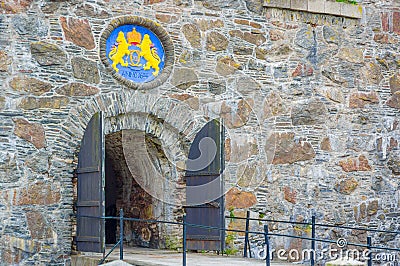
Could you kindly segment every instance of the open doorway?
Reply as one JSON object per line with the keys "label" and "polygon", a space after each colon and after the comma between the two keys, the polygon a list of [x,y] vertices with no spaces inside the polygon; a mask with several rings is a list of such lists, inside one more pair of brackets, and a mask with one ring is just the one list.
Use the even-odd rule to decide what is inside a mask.
{"label": "open doorway", "polygon": [[[105,194],[106,199],[105,202],[105,216],[111,216],[115,217],[119,215],[117,210],[116,203],[118,192],[118,188],[116,180],[116,175],[113,169],[113,165],[109,154],[106,153],[105,164],[105,179],[106,177]],[[113,244],[117,242],[117,230],[118,220],[110,219],[105,220],[105,238],[106,244]]]}
{"label": "open doorway", "polygon": [[[105,249],[104,243],[114,244],[120,234],[118,222],[98,219],[99,216],[118,216],[121,208],[124,212],[124,217],[144,219],[149,220],[182,221],[184,203],[195,203],[193,206],[186,204],[187,221],[191,223],[203,222],[198,218],[205,218],[204,225],[222,227],[224,223],[223,195],[218,201],[209,199],[207,195],[216,191],[219,198],[222,194],[223,180],[205,190],[203,184],[219,176],[223,169],[223,129],[218,121],[210,121],[199,131],[190,147],[188,162],[209,162],[209,155],[213,154],[212,163],[200,167],[188,168],[184,174],[171,162],[182,163],[179,159],[181,148],[187,147],[181,141],[176,131],[171,130],[167,127],[156,131],[157,134],[146,134],[142,131],[130,129],[104,134],[104,124],[103,113],[99,112],[93,115],[85,131],[78,156],[76,199],[77,219],[76,224],[76,250],[103,253]],[[124,241],[128,246],[157,247],[175,248],[181,240],[181,228],[177,225],[149,223],[127,220],[124,223]],[[188,247],[195,250],[206,241],[212,240],[215,245],[206,248],[212,250],[223,250],[224,235],[210,235],[208,229],[199,236],[198,232],[188,230],[187,235],[188,243],[193,243],[192,247]],[[214,153],[206,147],[204,155],[208,159],[204,161],[200,148],[200,143],[204,138],[214,140],[205,142],[214,145]],[[200,202],[196,200],[206,197],[205,201]]]}
{"label": "open doorway", "polygon": [[[106,135],[105,142],[105,216],[119,216],[119,210],[123,209],[125,217],[144,219],[159,219],[163,212],[163,206],[162,202],[146,192],[138,182],[142,177],[146,163],[136,157],[141,155],[139,149],[135,149],[135,145],[139,144],[137,140],[144,137],[142,133],[134,130],[124,130]],[[153,223],[148,223],[133,221],[124,221],[124,242],[129,246],[139,246],[144,247],[159,248],[160,244],[160,225]],[[152,160],[148,164],[155,165],[159,171],[162,171],[161,163],[159,157],[162,157],[162,150],[153,138],[149,137],[145,137],[146,150],[149,153],[145,160]],[[119,225],[118,220],[106,220],[105,229],[105,238],[106,244],[114,244],[118,241],[119,231]]]}

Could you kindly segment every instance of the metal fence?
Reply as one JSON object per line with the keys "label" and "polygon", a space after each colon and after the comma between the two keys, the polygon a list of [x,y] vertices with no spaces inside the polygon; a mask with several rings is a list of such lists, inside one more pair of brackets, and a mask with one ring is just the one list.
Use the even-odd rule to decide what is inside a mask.
{"label": "metal fence", "polygon": [[[263,235],[264,237],[264,244],[266,247],[266,266],[270,266],[271,260],[270,236],[286,237],[291,238],[307,240],[311,242],[310,246],[313,254],[310,258],[310,265],[315,266],[316,242],[320,242],[333,244],[337,243],[337,240],[316,238],[316,227],[335,228],[357,230],[368,232],[373,232],[395,234],[400,234],[400,231],[393,231],[368,228],[335,225],[316,223],[315,216],[312,216],[311,223],[303,222],[298,222],[279,220],[250,218],[250,211],[247,211],[246,217],[235,217],[227,216],[224,218],[246,220],[245,226],[245,230],[229,229],[197,224],[186,223],[186,215],[183,216],[183,222],[175,222],[159,220],[153,220],[134,218],[125,217],[122,209],[121,208],[119,217],[107,216],[103,217],[85,216],[81,215],[80,217],[103,219],[115,219],[120,221],[120,236],[118,241],[111,249],[99,262],[99,265],[103,263],[114,250],[119,246],[119,254],[120,260],[123,260],[124,246],[123,242],[124,236],[124,221],[131,221],[149,223],[158,223],[179,225],[183,227],[182,234],[183,243],[182,252],[182,265],[185,266],[187,262],[186,257],[187,250],[186,245],[186,234],[188,226],[202,228],[206,229],[221,230],[232,232],[245,233],[243,256],[246,257],[251,257],[249,236],[250,234]],[[271,233],[268,228],[268,223],[280,223],[311,226],[311,237],[290,235],[275,233]],[[372,266],[373,259],[371,250],[380,250],[400,252],[400,248],[393,248],[377,246],[372,245],[372,236],[367,236],[366,240],[367,244],[357,243],[346,243],[347,246],[352,246],[365,248],[369,251],[367,260],[368,266]],[[263,232],[257,231],[250,231],[250,221],[264,222]]]}
{"label": "metal fence", "polygon": [[[276,233],[270,233],[268,229],[268,224],[264,224],[264,239],[266,247],[266,265],[270,266],[270,260],[271,262],[270,254],[271,256],[269,236],[275,236],[302,239],[311,241],[311,251],[313,251],[313,255],[310,258],[310,265],[313,266],[315,265],[316,246],[316,242],[320,242],[333,244],[337,244],[338,240],[324,239],[316,238],[316,227],[334,228],[345,229],[358,230],[368,232],[374,232],[394,234],[400,234],[400,231],[394,231],[357,227],[335,225],[316,223],[316,219],[315,216],[312,216],[311,223],[303,222],[297,222],[280,220],[268,219],[264,219],[250,218],[250,213],[248,210],[247,213],[246,218],[238,217],[234,217],[234,219],[245,219],[246,221],[245,239],[244,250],[244,257],[248,257],[248,250],[251,257],[250,252],[249,234],[254,232],[249,231],[249,221],[256,221],[268,223],[268,222],[279,223],[302,225],[311,226],[311,237],[296,236],[292,235],[288,235]],[[372,246],[372,237],[367,235],[366,242],[368,244],[356,243],[352,243],[350,242],[346,243],[346,246],[350,246],[361,247],[365,248],[370,252],[367,252],[368,256],[367,260],[368,266],[372,266],[373,259],[372,254],[372,249],[378,250],[393,251],[400,252],[400,248],[393,248],[377,246]]]}

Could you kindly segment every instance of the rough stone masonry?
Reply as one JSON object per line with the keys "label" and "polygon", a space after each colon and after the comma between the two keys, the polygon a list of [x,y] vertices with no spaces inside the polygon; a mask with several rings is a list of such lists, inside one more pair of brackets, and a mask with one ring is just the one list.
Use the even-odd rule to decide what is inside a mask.
{"label": "rough stone masonry", "polygon": [[[248,209],[252,216],[297,221],[309,221],[314,213],[320,223],[353,225],[400,231],[400,153],[399,149],[400,75],[400,3],[396,0],[360,0],[361,18],[278,5],[263,0],[99,0],[93,1],[7,0],[0,3],[0,265],[69,265],[74,233],[73,208],[75,191],[73,171],[76,167],[80,141],[90,117],[100,110],[105,112],[109,134],[126,128],[158,132],[158,125],[146,126],[141,116],[151,115],[164,120],[170,129],[156,135],[172,154],[171,159],[179,165],[197,131],[211,118],[223,118],[228,134],[226,141],[227,181],[226,209],[228,215],[243,216]],[[143,17],[159,23],[170,35],[174,48],[174,64],[172,73],[164,84],[152,89],[133,90],[116,81],[106,69],[99,56],[99,41],[103,30],[114,18],[129,15]],[[336,230],[325,228],[317,232],[319,236],[334,238],[344,237],[351,242],[366,242],[366,233],[353,230]],[[400,235],[374,233],[374,244],[400,248]],[[307,227],[271,224],[270,231],[302,235],[310,234]],[[271,244],[276,248],[285,247],[300,249],[308,242],[274,237]],[[226,245],[233,251],[241,246],[243,235],[229,234]],[[178,179],[174,194],[178,203],[183,201],[184,184]],[[174,214],[173,220],[180,220],[181,213],[173,206],[164,212]],[[244,229],[241,222],[227,219],[227,227]],[[177,131],[181,137],[180,148],[172,138]],[[179,178],[185,174],[176,167],[171,170]],[[252,222],[252,230],[261,230],[261,225]],[[179,227],[169,233],[179,238]],[[326,6],[333,1],[320,1]]]}

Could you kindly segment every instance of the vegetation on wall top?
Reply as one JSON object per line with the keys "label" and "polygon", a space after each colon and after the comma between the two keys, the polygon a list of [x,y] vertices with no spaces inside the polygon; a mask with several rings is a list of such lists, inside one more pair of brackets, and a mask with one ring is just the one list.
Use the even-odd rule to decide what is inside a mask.
{"label": "vegetation on wall top", "polygon": [[352,4],[356,4],[354,5],[358,4],[358,2],[353,0],[336,0],[336,2],[340,2]]}

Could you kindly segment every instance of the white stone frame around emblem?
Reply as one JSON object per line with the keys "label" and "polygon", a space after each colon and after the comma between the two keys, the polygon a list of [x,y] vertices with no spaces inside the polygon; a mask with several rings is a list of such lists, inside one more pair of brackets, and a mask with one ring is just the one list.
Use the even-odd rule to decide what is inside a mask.
{"label": "white stone frame around emblem", "polygon": [[[174,48],[172,40],[169,35],[163,27],[157,23],[149,19],[137,16],[124,16],[122,17],[114,18],[103,31],[100,38],[99,49],[100,58],[108,72],[118,81],[122,84],[130,88],[135,89],[148,90],[159,86],[166,81],[172,72],[174,61]],[[165,58],[164,61],[164,67],[161,73],[152,81],[141,83],[134,82],[123,77],[114,70],[109,62],[106,52],[106,43],[109,36],[114,29],[120,26],[128,24],[139,25],[152,31],[159,39],[163,45]]]}
{"label": "white stone frame around emblem", "polygon": [[320,14],[324,14],[345,17],[355,19],[361,19],[363,15],[363,8],[361,2],[356,4],[349,3],[333,0],[264,0],[263,5],[266,8],[274,8],[285,9],[315,13]]}

